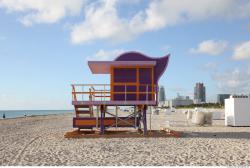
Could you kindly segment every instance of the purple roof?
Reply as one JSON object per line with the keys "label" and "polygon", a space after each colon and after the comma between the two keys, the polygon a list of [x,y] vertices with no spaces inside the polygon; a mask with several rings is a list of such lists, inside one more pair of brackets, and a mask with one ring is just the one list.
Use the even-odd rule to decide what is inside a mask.
{"label": "purple roof", "polygon": [[170,54],[167,55],[159,58],[150,57],[138,52],[126,52],[117,57],[114,61],[156,61],[156,65],[154,71],[154,76],[155,78],[154,83],[158,83],[159,78],[160,78],[166,69],[169,61]]}
{"label": "purple roof", "polygon": [[159,79],[167,67],[170,55],[170,54],[167,55],[159,58],[151,57],[145,55],[141,53],[132,51],[133,52],[128,52],[124,53],[119,56],[113,61],[88,61],[88,64],[92,72],[92,73],[99,74],[106,74],[110,73],[110,66],[123,66],[130,65],[137,66],[135,65],[142,66],[146,66],[150,65],[154,66],[154,83],[157,84]]}

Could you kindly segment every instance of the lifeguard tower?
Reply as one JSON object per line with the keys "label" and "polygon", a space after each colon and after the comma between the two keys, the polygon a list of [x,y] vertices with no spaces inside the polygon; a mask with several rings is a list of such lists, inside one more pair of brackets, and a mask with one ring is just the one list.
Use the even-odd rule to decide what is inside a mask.
{"label": "lifeguard tower", "polygon": [[[104,134],[106,129],[113,127],[133,127],[136,129],[141,129],[143,124],[143,131],[145,136],[147,133],[147,120],[146,111],[149,106],[158,106],[158,83],[159,79],[164,72],[168,64],[169,59],[169,55],[159,58],[152,58],[137,52],[126,52],[117,57],[114,61],[88,61],[88,66],[93,74],[110,74],[110,84],[72,84],[72,103],[75,108],[75,116],[73,119],[73,127],[80,129],[95,129],[100,130],[100,134]],[[122,106],[130,106],[134,107],[133,113],[126,116],[118,114],[118,107]],[[114,110],[112,111],[107,110],[111,105]]]}

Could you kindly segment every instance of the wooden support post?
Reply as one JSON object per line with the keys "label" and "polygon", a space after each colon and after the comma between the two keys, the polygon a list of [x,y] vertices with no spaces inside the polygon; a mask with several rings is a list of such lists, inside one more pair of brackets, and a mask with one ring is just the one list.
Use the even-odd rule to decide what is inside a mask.
{"label": "wooden support post", "polygon": [[99,133],[104,134],[105,130],[104,124],[104,120],[105,116],[104,117],[105,113],[105,109],[104,105],[101,105],[101,122],[100,126],[101,128],[101,132]]}
{"label": "wooden support post", "polygon": [[137,106],[138,114],[138,131],[141,131],[141,123],[142,115],[142,111],[140,107],[141,106]]}
{"label": "wooden support post", "polygon": [[147,135],[147,123],[146,112],[147,108],[146,104],[143,108],[143,122],[144,132],[143,130],[144,135]]}
{"label": "wooden support post", "polygon": [[103,113],[104,119],[106,114],[105,112],[107,111],[105,111],[106,109],[104,105],[104,109]]}
{"label": "wooden support post", "polygon": [[117,130],[118,120],[118,106],[115,107],[116,117],[116,128]]}

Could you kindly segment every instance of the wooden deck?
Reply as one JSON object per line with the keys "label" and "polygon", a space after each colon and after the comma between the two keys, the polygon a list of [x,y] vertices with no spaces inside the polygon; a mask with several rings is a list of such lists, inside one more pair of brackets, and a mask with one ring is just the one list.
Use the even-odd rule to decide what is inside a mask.
{"label": "wooden deck", "polygon": [[[119,117],[118,116],[117,121],[115,117],[105,117],[103,120],[103,125],[106,127],[111,127],[109,126],[118,127],[138,127],[139,125],[139,119],[134,117]],[[73,127],[76,128],[81,128],[83,129],[88,128],[92,128],[98,126],[98,128],[101,124],[101,118],[98,118],[98,122],[97,124],[97,119],[94,117],[74,117],[73,120]]]}

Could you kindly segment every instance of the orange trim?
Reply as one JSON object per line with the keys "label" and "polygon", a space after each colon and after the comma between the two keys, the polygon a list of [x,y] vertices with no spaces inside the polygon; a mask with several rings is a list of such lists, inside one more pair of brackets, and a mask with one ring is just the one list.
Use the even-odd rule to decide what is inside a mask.
{"label": "orange trim", "polygon": [[[96,97],[98,97],[94,95],[96,94],[105,94],[103,93],[108,94],[123,94],[126,92],[72,92],[72,94],[91,94]],[[133,92],[127,92],[125,93],[131,94],[135,94],[139,93],[142,94],[146,94],[147,92],[142,92],[137,91]],[[154,91],[150,91],[152,92],[148,92],[149,93],[154,93]],[[107,95],[105,95],[109,97],[111,96]],[[104,97],[103,95],[102,97]]]}
{"label": "orange trim", "polygon": [[[142,94],[153,93],[155,92],[139,92],[135,91],[137,92],[126,92],[128,94]],[[113,94],[124,94],[125,92],[113,92]]]}
{"label": "orange trim", "polygon": [[96,120],[76,120],[75,123],[76,126],[80,126],[91,125],[96,125]]}
{"label": "orange trim", "polygon": [[73,92],[72,92],[74,100],[75,101],[77,101],[77,99],[75,91],[75,87],[76,86],[72,85]]}
{"label": "orange trim", "polygon": [[111,92],[107,91],[106,92],[102,91],[93,91],[95,92],[88,91],[90,92],[85,91],[87,92],[72,92],[72,94],[91,94],[89,95],[94,94],[105,94],[103,93],[108,94]]}
{"label": "orange trim", "polygon": [[114,83],[113,84],[113,85],[122,86],[126,86],[124,85],[129,86],[135,86],[138,84],[135,82],[127,82],[129,83],[123,82],[116,82]]}
{"label": "orange trim", "polygon": [[[75,122],[75,125],[80,127],[81,126],[85,126],[96,125],[96,118],[92,118],[94,119],[85,119],[87,120],[81,119],[77,120],[76,118]],[[126,125],[125,126],[129,124],[134,125],[134,120],[133,118],[131,119],[127,119],[126,121],[120,120],[118,120],[118,126],[122,126]],[[115,119],[110,119],[104,118],[104,125],[107,126],[115,125],[116,123],[116,119],[114,118]],[[100,118],[98,121],[98,124],[100,124]]]}
{"label": "orange trim", "polygon": [[110,96],[106,96],[108,95],[104,96],[103,95],[101,96],[93,96],[96,97],[112,97]]}
{"label": "orange trim", "polygon": [[113,68],[118,68],[123,69],[127,68],[131,69],[136,68],[134,69],[139,68],[150,68],[154,66],[144,65],[146,66],[113,66]]}
{"label": "orange trim", "polygon": [[[137,83],[114,83],[114,85],[123,86],[125,86],[125,84],[129,86],[132,85],[133,86],[137,86]],[[139,86],[148,86],[146,85],[151,86],[151,84],[140,84],[139,82]]]}
{"label": "orange trim", "polygon": [[109,86],[111,84],[95,84],[91,83],[93,84],[72,84],[72,86],[93,86],[91,85],[100,86]]}

